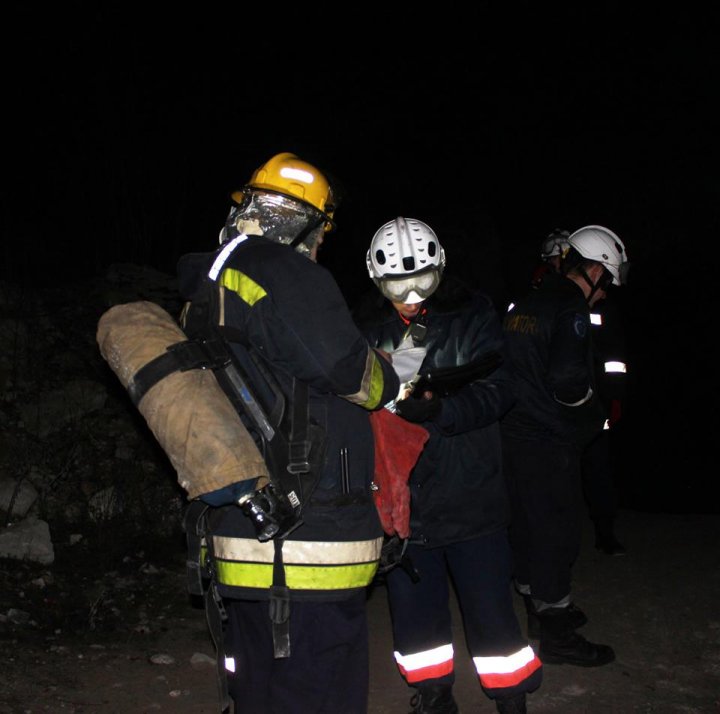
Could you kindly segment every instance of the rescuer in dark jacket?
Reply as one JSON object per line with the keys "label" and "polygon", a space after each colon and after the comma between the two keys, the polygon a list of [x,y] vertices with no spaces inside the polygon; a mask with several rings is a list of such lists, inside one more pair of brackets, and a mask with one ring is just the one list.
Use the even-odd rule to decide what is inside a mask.
{"label": "rescuer in dark jacket", "polygon": [[[178,269],[182,293],[189,299],[183,324],[189,336],[204,336],[209,315],[219,334],[228,340],[253,389],[273,410],[274,384],[285,399],[287,417],[308,428],[297,444],[310,443],[311,481],[292,493],[302,500],[302,521],[279,539],[259,538],[256,521],[237,503],[262,509],[270,494],[252,494],[253,483],[243,482],[233,489],[204,496],[215,508],[210,519],[206,565],[229,619],[223,635],[229,690],[237,711],[261,712],[296,711],[331,712],[367,712],[368,650],[365,589],[376,573],[382,542],[382,531],[371,493],[374,462],[373,438],[368,413],[397,397],[400,382],[389,362],[370,346],[357,329],[332,276],[315,262],[317,250],[333,221],[332,187],[317,168],[288,153],[276,155],[257,170],[242,191],[233,195],[234,204],[221,235],[221,249],[211,254],[191,254],[181,259]],[[304,389],[308,403],[299,402]]]}
{"label": "rescuer in dark jacket", "polygon": [[[617,509],[617,491],[615,481],[615,439],[625,397],[627,365],[625,357],[625,345],[616,290],[609,290],[603,299],[594,304],[590,314],[591,339],[595,361],[596,392],[604,408],[605,420],[603,429],[586,445],[581,458],[583,491],[589,514],[595,530],[595,548],[609,555],[624,555],[627,551],[614,534]],[[569,230],[555,229],[542,242],[540,252],[541,261],[534,271],[531,281],[531,286],[538,287],[548,273],[560,273],[563,257],[569,247]]]}
{"label": "rescuer in dark jacket", "polygon": [[463,614],[468,645],[483,689],[495,701],[499,712],[525,712],[525,694],[540,686],[542,665],[521,634],[511,599],[511,556],[507,538],[508,504],[501,463],[501,447],[498,419],[513,404],[513,378],[502,363],[503,343],[500,323],[490,300],[443,273],[446,257],[433,230],[421,221],[399,217],[377,230],[367,255],[369,273],[379,289],[354,311],[355,318],[370,344],[390,353],[397,364],[405,348],[420,349],[420,381],[410,396],[396,403],[396,413],[409,421],[422,424],[431,434],[410,477],[411,503],[411,532],[406,551],[414,571],[397,567],[388,572],[386,580],[392,617],[396,663],[408,684],[418,690],[413,699],[416,712],[457,712],[451,690],[454,679],[453,645],[448,598],[450,575],[456,586]]}
{"label": "rescuer in dark jacket", "polygon": [[605,421],[601,432],[586,446],[582,456],[583,488],[590,518],[594,525],[596,549],[610,556],[621,556],[626,554],[626,548],[617,538],[615,529],[618,501],[618,490],[615,480],[618,439],[626,394],[628,365],[619,303],[612,291],[607,297],[594,306],[591,312],[591,331],[596,359],[596,379],[599,397],[604,408]]}
{"label": "rescuer in dark jacket", "polygon": [[622,283],[627,260],[623,244],[613,232],[601,226],[587,226],[569,235],[559,274],[550,272],[507,312],[504,328],[508,357],[516,376],[517,399],[512,409],[502,418],[503,454],[512,505],[510,537],[514,552],[516,585],[540,623],[540,656],[544,663],[567,663],[585,666],[599,666],[614,660],[614,652],[609,646],[590,643],[574,630],[588,620],[571,600],[571,567],[579,552],[581,501],[580,457],[584,447],[603,429],[604,411],[597,393],[590,328],[589,308],[604,297],[608,285]]}

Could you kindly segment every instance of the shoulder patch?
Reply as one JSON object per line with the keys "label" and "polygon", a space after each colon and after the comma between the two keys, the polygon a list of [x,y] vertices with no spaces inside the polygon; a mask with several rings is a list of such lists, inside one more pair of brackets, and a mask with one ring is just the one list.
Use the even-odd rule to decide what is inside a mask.
{"label": "shoulder patch", "polygon": [[576,313],[573,319],[573,330],[577,337],[582,339],[586,336],[588,328],[588,322],[585,316],[581,314]]}

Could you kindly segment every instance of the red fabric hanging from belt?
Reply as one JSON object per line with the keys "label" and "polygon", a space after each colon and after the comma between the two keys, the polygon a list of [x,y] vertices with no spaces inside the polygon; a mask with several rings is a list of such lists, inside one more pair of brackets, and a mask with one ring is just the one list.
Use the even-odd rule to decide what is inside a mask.
{"label": "red fabric hanging from belt", "polygon": [[397,535],[402,538],[408,538],[410,530],[410,494],[408,479],[429,437],[429,433],[424,427],[407,421],[386,409],[381,409],[370,413],[375,445],[375,472],[373,496],[384,531],[389,535]]}

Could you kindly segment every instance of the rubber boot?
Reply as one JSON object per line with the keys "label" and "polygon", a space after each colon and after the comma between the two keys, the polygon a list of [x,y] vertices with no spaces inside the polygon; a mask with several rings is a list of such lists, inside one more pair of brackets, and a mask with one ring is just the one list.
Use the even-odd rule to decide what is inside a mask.
{"label": "rubber boot", "polygon": [[499,714],[527,714],[526,696],[524,693],[510,698],[502,699],[496,699],[496,709]]}
{"label": "rubber boot", "polygon": [[539,657],[543,663],[552,664],[568,664],[587,667],[601,666],[614,661],[615,657],[613,649],[607,645],[591,643],[575,631],[571,618],[565,611],[568,608],[549,608],[538,613],[541,626]]}
{"label": "rubber boot", "polygon": [[417,693],[411,698],[410,703],[412,709],[410,714],[458,714],[459,710],[452,694],[452,685],[420,685],[417,689]]}
{"label": "rubber boot", "polygon": [[[539,639],[541,635],[541,628],[539,616],[530,596],[523,596],[523,598],[527,614],[527,636],[531,639]],[[573,629],[579,628],[586,624],[588,620],[586,615],[581,609],[571,602],[565,609]]]}

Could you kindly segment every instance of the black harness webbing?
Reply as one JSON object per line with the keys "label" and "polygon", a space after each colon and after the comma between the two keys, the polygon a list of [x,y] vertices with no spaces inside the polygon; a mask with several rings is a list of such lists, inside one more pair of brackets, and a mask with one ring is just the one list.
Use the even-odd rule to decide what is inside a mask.
{"label": "black harness webbing", "polygon": [[270,589],[269,614],[272,624],[273,641],[275,658],[285,658],[290,656],[290,637],[289,628],[290,606],[290,597],[289,590],[286,585],[285,574],[282,556],[282,548],[284,541],[280,539],[274,539],[273,583]]}
{"label": "black harness webbing", "polygon": [[[203,596],[207,624],[216,653],[216,662],[218,695],[222,714],[229,714],[232,710],[232,701],[229,695],[226,672],[223,631],[227,616],[222,600],[217,590],[213,570],[214,566],[213,545],[208,522],[210,507],[200,501],[192,501],[187,509],[184,520],[188,548],[187,569],[187,578],[188,592],[192,595]],[[207,550],[207,556],[204,563],[202,557],[202,547],[204,543]]]}

